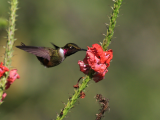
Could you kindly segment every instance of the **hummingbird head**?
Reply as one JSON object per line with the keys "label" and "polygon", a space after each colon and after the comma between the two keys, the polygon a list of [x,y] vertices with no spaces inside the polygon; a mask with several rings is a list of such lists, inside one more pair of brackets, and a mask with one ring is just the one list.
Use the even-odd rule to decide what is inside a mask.
{"label": "hummingbird head", "polygon": [[73,43],[67,43],[63,48],[65,55],[65,57],[69,56],[79,51],[88,51],[85,49],[81,49],[80,47]]}

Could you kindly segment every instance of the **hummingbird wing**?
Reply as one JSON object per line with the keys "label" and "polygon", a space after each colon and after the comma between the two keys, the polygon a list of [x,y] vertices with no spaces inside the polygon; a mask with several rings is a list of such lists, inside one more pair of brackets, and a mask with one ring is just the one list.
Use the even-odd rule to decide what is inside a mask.
{"label": "hummingbird wing", "polygon": [[16,47],[25,51],[33,54],[39,57],[41,57],[47,59],[49,62],[50,60],[50,55],[48,50],[42,47],[28,46],[24,45],[26,44],[21,43],[22,46],[16,46]]}

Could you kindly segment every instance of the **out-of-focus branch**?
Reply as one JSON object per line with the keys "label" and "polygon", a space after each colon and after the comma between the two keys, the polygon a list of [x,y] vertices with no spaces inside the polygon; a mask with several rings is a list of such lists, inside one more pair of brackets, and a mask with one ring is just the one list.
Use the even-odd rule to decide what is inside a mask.
{"label": "out-of-focus branch", "polygon": [[[16,40],[14,36],[16,30],[15,27],[16,16],[17,18],[16,12],[18,8],[17,9],[18,4],[18,0],[12,0],[9,2],[11,6],[10,9],[9,16],[10,14],[9,20],[7,34],[8,32],[6,47],[4,61],[4,66],[5,66],[10,69],[11,65],[11,63],[13,55],[13,45],[15,41]],[[2,96],[5,89],[5,84],[6,84],[9,72],[6,72],[4,76],[1,78],[0,83],[0,101],[2,98]],[[0,104],[2,103],[1,101]]]}

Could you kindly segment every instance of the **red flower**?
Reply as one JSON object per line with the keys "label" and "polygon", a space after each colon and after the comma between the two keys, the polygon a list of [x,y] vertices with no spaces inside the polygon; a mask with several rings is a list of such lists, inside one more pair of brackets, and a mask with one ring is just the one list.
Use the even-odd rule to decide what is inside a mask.
{"label": "red flower", "polygon": [[104,79],[105,74],[109,71],[106,69],[110,66],[110,62],[113,57],[113,51],[111,49],[107,51],[103,51],[102,47],[101,46],[97,44],[93,44],[91,48],[89,46],[86,54],[86,55],[83,61],[78,61],[78,63],[80,67],[80,72],[81,70],[84,74],[88,74],[89,70],[92,69],[96,72],[94,76],[93,74],[93,79],[96,83],[97,82],[101,80]]}
{"label": "red flower", "polygon": [[7,95],[7,93],[3,93],[2,98],[0,101],[1,103],[3,100]]}
{"label": "red flower", "polygon": [[20,78],[19,74],[17,73],[17,69],[12,69],[14,70],[11,70],[7,80],[6,87],[7,90],[10,86],[15,80]]}
{"label": "red flower", "polygon": [[6,67],[2,65],[4,64],[1,62],[0,67],[0,77],[2,77],[5,72],[10,70]]}
{"label": "red flower", "polygon": [[8,81],[12,83],[16,80],[14,79],[19,79],[20,77],[18,73],[17,74],[17,69],[12,69],[10,72],[9,76],[7,80]]}

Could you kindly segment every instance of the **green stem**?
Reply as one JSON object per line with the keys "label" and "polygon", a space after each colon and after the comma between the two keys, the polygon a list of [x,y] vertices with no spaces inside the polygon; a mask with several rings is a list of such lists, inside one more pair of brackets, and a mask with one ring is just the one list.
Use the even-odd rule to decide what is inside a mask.
{"label": "green stem", "polygon": [[114,1],[115,3],[114,2],[114,7],[111,8],[113,9],[110,19],[110,23],[109,23],[106,37],[103,41],[102,47],[104,51],[106,51],[108,47],[111,42],[112,36],[113,38],[114,30],[114,29],[116,25],[116,20],[118,16],[120,7],[122,3],[122,0],[118,0]]}
{"label": "green stem", "polygon": [[[9,20],[7,34],[8,32],[7,41],[5,53],[4,62],[4,66],[5,66],[10,69],[12,60],[11,61],[13,54],[13,45],[16,39],[15,40],[14,35],[16,28],[15,30],[15,26],[16,16],[17,18],[16,12],[18,8],[17,9],[18,4],[18,0],[11,0],[10,3],[11,7],[10,9],[10,13],[9,13],[10,15]],[[9,72],[7,72],[6,71],[5,76],[2,77],[0,81],[0,101],[2,98],[2,96],[5,89],[5,85],[7,81],[7,79]],[[1,101],[0,105],[2,103]]]}
{"label": "green stem", "polygon": [[82,91],[87,87],[89,82],[92,78],[92,73],[93,75],[92,71],[93,72],[91,69],[89,75],[85,75],[87,76],[83,78],[83,81],[81,85],[78,86],[80,87],[76,90],[75,91],[75,92],[71,98],[69,99],[67,104],[64,108],[59,115],[58,115],[56,120],[61,120],[66,116],[70,109],[74,107],[74,103],[75,104],[77,100],[80,96],[81,91]]}
{"label": "green stem", "polygon": [[[67,104],[64,108],[59,115],[58,115],[56,120],[62,120],[67,114],[71,108],[73,108],[76,101],[80,96],[80,92],[84,90],[88,85],[89,82],[92,78],[92,74],[93,76],[94,71],[91,70],[89,73],[89,75],[86,75],[86,78],[85,76],[81,85],[75,92],[71,98],[72,99],[69,99]],[[111,41],[112,36],[113,38],[114,29],[116,24],[116,20],[119,12],[119,9],[122,3],[122,0],[116,0],[118,1],[113,1],[115,2],[114,5],[113,11],[110,19],[109,29],[107,30],[107,34],[105,39],[103,41],[102,47],[104,51],[108,49],[107,48],[109,45]]]}

